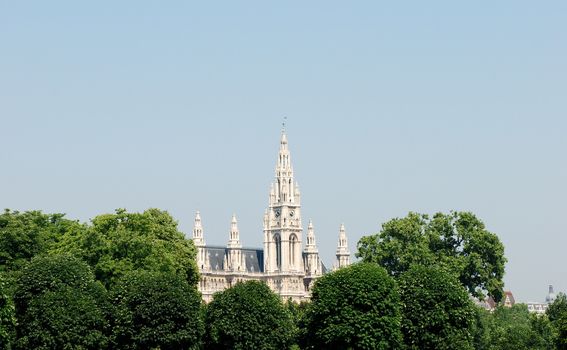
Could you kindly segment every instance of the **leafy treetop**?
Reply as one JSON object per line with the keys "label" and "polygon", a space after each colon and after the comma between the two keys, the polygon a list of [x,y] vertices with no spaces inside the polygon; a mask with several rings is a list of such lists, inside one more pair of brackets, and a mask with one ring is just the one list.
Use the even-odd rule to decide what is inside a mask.
{"label": "leafy treetop", "polygon": [[93,218],[92,223],[84,233],[79,235],[69,234],[63,238],[57,249],[61,251],[69,251],[85,260],[93,267],[96,277],[109,288],[123,276],[134,270],[160,271],[179,274],[185,278],[189,284],[196,287],[199,277],[195,259],[197,253],[192,241],[184,238],[184,234],[177,229],[177,223],[167,212],[156,209],[149,209],[141,213],[129,213],[122,209],[118,209],[115,214],[104,214]]}
{"label": "leafy treetop", "polygon": [[503,295],[503,283],[504,267],[506,262],[503,245],[496,235],[486,230],[484,223],[469,212],[450,212],[449,214],[437,213],[431,218],[427,215],[412,213],[403,218],[396,218],[384,223],[380,233],[363,237],[359,240],[357,256],[365,262],[375,262],[386,268],[391,275],[398,276],[409,269],[413,265],[437,265],[455,274],[461,283],[472,295],[482,298],[487,294],[493,297],[496,301],[500,301]]}

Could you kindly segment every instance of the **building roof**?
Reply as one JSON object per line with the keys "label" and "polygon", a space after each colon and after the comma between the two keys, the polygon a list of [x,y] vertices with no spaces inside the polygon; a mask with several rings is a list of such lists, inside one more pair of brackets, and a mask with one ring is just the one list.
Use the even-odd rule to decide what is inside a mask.
{"label": "building roof", "polygon": [[511,291],[504,291],[504,297],[503,299],[504,305],[509,306],[513,306],[515,303],[515,299]]}
{"label": "building roof", "polygon": [[[240,250],[244,258],[246,272],[251,273],[264,273],[264,262],[263,264],[264,254],[262,249],[250,248],[241,248]],[[225,267],[224,265],[225,261],[224,259],[228,249],[225,247],[205,246],[205,253],[207,257],[209,266],[212,271],[223,271]]]}

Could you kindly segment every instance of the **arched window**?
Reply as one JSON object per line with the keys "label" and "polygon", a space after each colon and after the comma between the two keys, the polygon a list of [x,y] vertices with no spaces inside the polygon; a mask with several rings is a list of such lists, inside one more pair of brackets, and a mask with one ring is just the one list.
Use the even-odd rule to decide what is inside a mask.
{"label": "arched window", "polygon": [[296,235],[292,234],[290,237],[289,256],[289,258],[290,266],[295,267],[296,264],[295,259],[298,247],[298,240]]}
{"label": "arched window", "polygon": [[281,252],[281,239],[278,233],[274,237],[275,246],[276,250],[276,265],[278,270],[281,270],[281,259],[282,261]]}

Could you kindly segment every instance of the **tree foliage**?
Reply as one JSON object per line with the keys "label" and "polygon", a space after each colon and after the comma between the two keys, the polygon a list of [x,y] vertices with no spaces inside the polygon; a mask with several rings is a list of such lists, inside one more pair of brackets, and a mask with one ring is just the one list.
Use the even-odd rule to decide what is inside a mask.
{"label": "tree foliage", "polygon": [[391,275],[398,276],[409,269],[413,265],[437,265],[455,273],[461,283],[474,296],[483,297],[486,293],[498,301],[502,298],[504,267],[506,260],[504,256],[504,247],[496,235],[486,230],[484,224],[470,212],[452,212],[448,214],[438,213],[431,218],[425,214],[409,213],[405,218],[395,218],[383,224],[381,232],[377,234],[363,237],[358,243],[358,250],[357,255],[365,262],[374,262],[386,268]]}
{"label": "tree foliage", "polygon": [[399,292],[395,281],[383,268],[371,263],[358,263],[327,274],[317,280],[312,291],[312,301],[305,314],[306,333],[302,341],[305,346],[310,348],[355,349],[395,349],[401,346],[402,338],[400,329],[401,321]]}
{"label": "tree foliage", "polygon": [[523,304],[516,304],[511,307],[500,306],[492,313],[485,312],[481,320],[484,334],[480,337],[476,345],[478,349],[501,350],[506,350],[511,349],[518,350],[539,349],[541,350],[553,348],[553,333],[547,317],[529,313],[527,305]]}
{"label": "tree foliage", "polygon": [[473,332],[475,312],[474,306],[467,292],[453,275],[438,267],[429,267],[418,265],[414,265],[400,276],[399,282],[402,305],[402,331],[407,349],[473,349]]}
{"label": "tree foliage", "polygon": [[206,307],[206,349],[285,349],[291,345],[295,332],[292,316],[283,304],[279,296],[272,292],[265,283],[257,281],[238,282],[232,287],[214,294],[212,302]]}
{"label": "tree foliage", "polygon": [[15,309],[12,301],[7,291],[6,284],[3,278],[2,273],[0,273],[0,349],[10,349],[13,341],[16,322],[15,313]]}
{"label": "tree foliage", "polygon": [[204,326],[202,317],[201,294],[184,279],[177,275],[167,272],[134,271],[123,277],[116,285],[111,293],[114,305],[112,339],[114,348],[131,349],[147,349],[151,348],[170,349],[193,349],[199,345],[204,332]]}
{"label": "tree foliage", "polygon": [[85,233],[78,235],[68,234],[59,245],[58,251],[70,251],[89,263],[93,268],[96,278],[108,287],[110,287],[128,273],[137,270],[156,271],[174,273],[183,276],[190,285],[196,286],[199,277],[195,259],[196,251],[192,241],[185,238],[183,234],[177,228],[177,223],[167,212],[156,209],[149,209],[141,213],[129,213],[122,209],[118,209],[115,214],[106,214],[95,217]]}
{"label": "tree foliage", "polygon": [[14,299],[18,321],[16,347],[22,349],[56,349],[71,348],[94,349],[104,348],[107,344],[106,329],[106,291],[100,283],[95,281],[89,266],[82,261],[70,255],[36,256],[23,270],[17,281]]}
{"label": "tree foliage", "polygon": [[558,349],[567,349],[567,296],[563,293],[559,293],[553,303],[549,305],[546,313],[554,329],[555,333],[555,343]]}
{"label": "tree foliage", "polygon": [[292,318],[294,325],[294,329],[296,330],[296,334],[293,336],[297,340],[304,327],[304,316],[307,309],[310,304],[308,301],[302,301],[299,303],[293,301],[290,297],[285,303],[285,307],[289,312]]}
{"label": "tree foliage", "polygon": [[18,270],[28,261],[36,255],[46,252],[66,234],[75,234],[84,230],[84,226],[75,221],[65,219],[63,214],[44,214],[39,211],[30,211],[21,213],[17,211],[11,211],[7,209],[0,216],[0,271]]}

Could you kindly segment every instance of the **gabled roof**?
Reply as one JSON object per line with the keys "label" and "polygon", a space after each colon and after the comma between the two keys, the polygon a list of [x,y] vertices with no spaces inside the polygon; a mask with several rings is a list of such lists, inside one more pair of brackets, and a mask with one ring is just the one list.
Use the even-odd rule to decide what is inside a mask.
{"label": "gabled roof", "polygon": [[504,304],[505,304],[509,303],[512,307],[515,303],[515,299],[511,291],[504,291],[504,296],[503,300]]}

